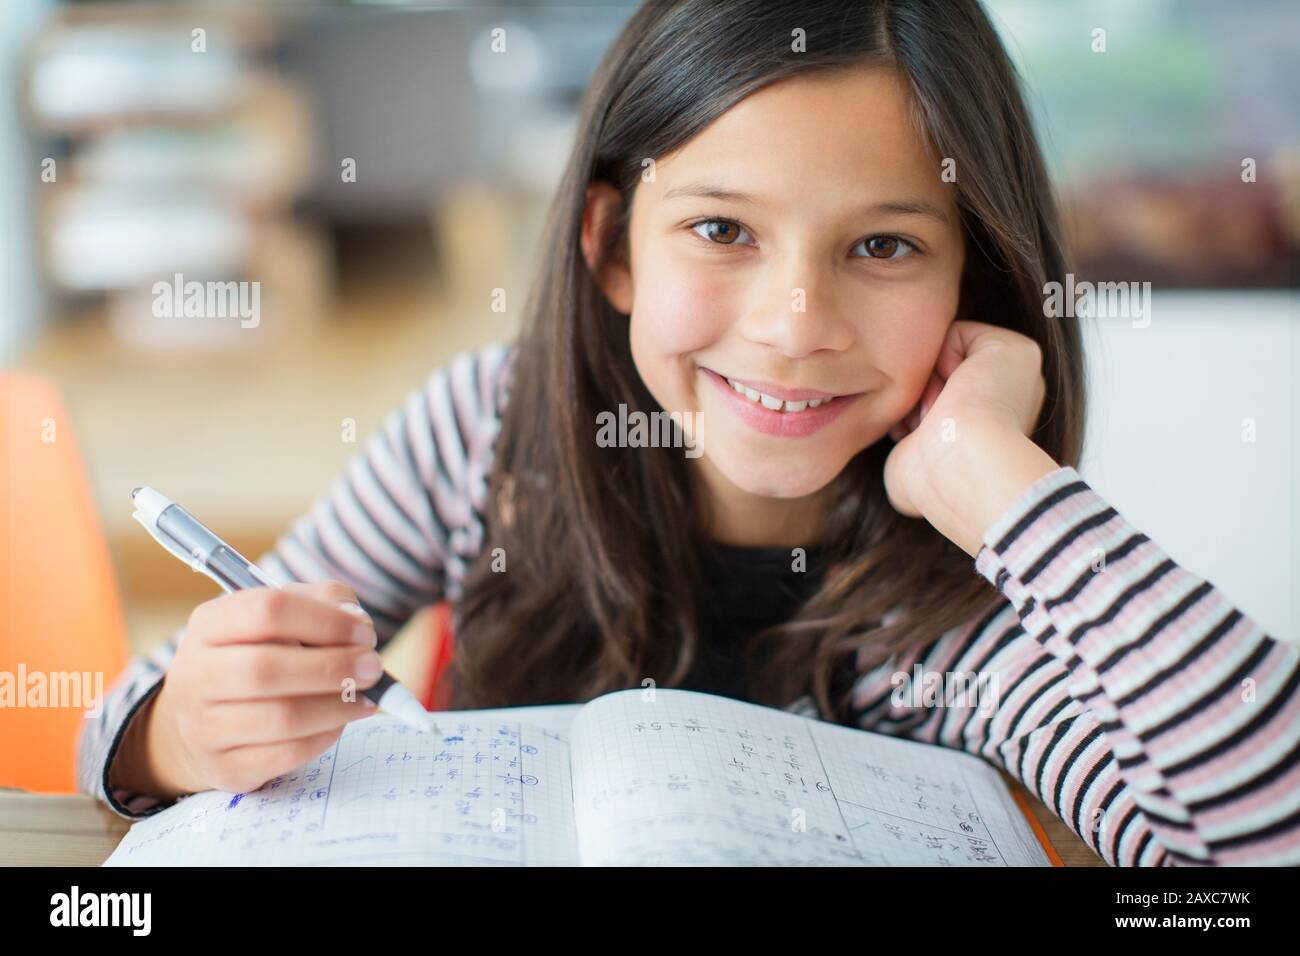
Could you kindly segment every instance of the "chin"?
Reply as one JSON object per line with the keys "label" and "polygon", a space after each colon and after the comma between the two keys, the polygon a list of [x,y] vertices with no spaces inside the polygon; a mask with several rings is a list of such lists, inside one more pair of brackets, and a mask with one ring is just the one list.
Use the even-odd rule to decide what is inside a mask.
{"label": "chin", "polygon": [[715,456],[712,465],[740,490],[753,495],[783,499],[797,499],[815,494],[830,484],[847,462],[838,460],[801,461],[793,455],[784,459],[771,457],[725,456],[720,460]]}

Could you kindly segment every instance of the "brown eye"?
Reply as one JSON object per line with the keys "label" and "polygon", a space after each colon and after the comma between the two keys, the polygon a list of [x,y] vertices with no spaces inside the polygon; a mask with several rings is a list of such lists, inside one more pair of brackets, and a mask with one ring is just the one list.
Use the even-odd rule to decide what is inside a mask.
{"label": "brown eye", "polygon": [[883,261],[900,261],[910,256],[918,251],[916,245],[909,240],[889,235],[878,235],[863,240],[854,248],[865,247],[866,256]]}
{"label": "brown eye", "polygon": [[896,253],[900,245],[898,238],[883,236],[879,236],[871,239],[866,242],[869,255],[876,258],[892,258]]}
{"label": "brown eye", "polygon": [[[735,223],[726,220],[716,219],[709,219],[695,223],[692,228],[699,235],[709,241],[719,244],[734,244],[744,230]],[[701,227],[705,228],[706,232],[700,232]]]}

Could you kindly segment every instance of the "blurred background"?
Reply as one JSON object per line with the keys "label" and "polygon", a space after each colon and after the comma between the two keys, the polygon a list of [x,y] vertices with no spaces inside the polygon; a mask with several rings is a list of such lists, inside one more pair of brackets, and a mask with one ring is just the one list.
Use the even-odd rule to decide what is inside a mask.
{"label": "blurred background", "polygon": [[[0,282],[0,345],[7,368],[51,382],[78,448],[89,502],[81,526],[104,540],[131,644],[142,650],[178,627],[215,586],[170,557],[131,519],[130,488],[147,483],[180,502],[253,558],[322,492],[405,393],[458,351],[513,336],[536,258],[542,217],[570,147],[577,101],[603,52],[635,7],[635,3],[107,3],[6,0],[0,13]],[[1297,364],[1300,358],[1295,292],[1300,243],[1300,8],[1293,2],[991,0],[986,4],[1022,72],[1064,208],[1080,280],[1151,281],[1150,327],[1108,317],[1087,322],[1094,398],[1083,475],[1136,525],[1279,637],[1300,640]],[[189,280],[260,282],[259,324],[156,315],[155,282]],[[13,438],[0,471],[0,508],[9,524],[25,508],[12,489],[36,464]],[[396,643],[389,669],[410,680],[423,645]],[[29,426],[11,401],[4,424],[12,436]],[[0,626],[12,628],[21,594],[9,593]],[[62,588],[77,589],[54,557],[47,572]],[[490,290],[506,289],[509,309],[493,311]],[[505,53],[491,51],[495,28],[509,38]]]}

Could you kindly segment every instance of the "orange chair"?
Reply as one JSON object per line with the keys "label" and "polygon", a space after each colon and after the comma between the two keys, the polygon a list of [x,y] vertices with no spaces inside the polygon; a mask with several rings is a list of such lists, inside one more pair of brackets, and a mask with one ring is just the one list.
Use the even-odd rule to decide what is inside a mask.
{"label": "orange chair", "polygon": [[[18,696],[12,701],[0,698],[0,785],[53,793],[76,793],[75,765],[77,737],[89,703],[98,689],[105,692],[126,665],[130,652],[114,573],[69,416],[54,384],[26,373],[0,373],[0,676]],[[74,682],[83,699],[77,702],[61,675],[89,675]],[[49,690],[43,707],[33,694],[42,681]]]}

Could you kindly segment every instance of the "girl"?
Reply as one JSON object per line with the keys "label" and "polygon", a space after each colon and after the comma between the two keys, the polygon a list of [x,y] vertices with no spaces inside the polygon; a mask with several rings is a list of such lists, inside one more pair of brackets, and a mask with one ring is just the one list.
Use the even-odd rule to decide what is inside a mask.
{"label": "girl", "polygon": [[[1300,863],[1300,654],[1268,636],[1210,584],[1177,565],[1079,478],[1085,383],[1079,328],[1073,318],[1044,318],[1043,287],[1068,272],[1049,186],[1012,66],[976,0],[725,0],[648,2],[632,18],[596,73],[545,235],[549,258],[537,278],[519,342],[460,356],[413,392],[334,485],[258,562],[289,587],[236,592],[197,607],[181,636],[133,664],[82,737],[82,785],[131,819],[198,789],[248,790],[326,750],[366,704],[339,700],[340,681],[374,682],[380,646],[418,609],[446,597],[456,603],[455,705],[462,708],[578,701],[645,681],[720,693],[975,753],[1019,778],[1112,865]],[[930,707],[895,691],[915,668],[996,676],[997,699]],[[675,412],[676,442],[596,441],[601,415]]]}

